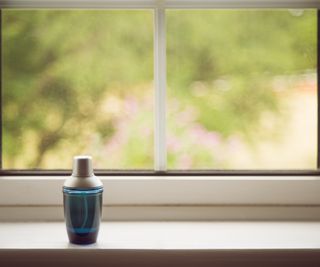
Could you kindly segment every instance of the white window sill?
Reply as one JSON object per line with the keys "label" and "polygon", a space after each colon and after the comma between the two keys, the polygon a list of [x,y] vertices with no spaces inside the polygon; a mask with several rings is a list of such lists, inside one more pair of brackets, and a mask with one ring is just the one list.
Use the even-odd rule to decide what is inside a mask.
{"label": "white window sill", "polygon": [[[176,220],[180,221],[237,220],[285,220],[289,221],[298,220],[308,221],[313,220],[320,221],[320,176],[223,176],[201,177],[192,176],[178,177],[150,177],[146,176],[128,177],[122,176],[120,177],[101,177],[105,188],[103,200],[104,210],[102,219],[116,221],[122,220],[131,221],[161,221]],[[0,181],[0,222],[21,221],[56,221],[63,220],[62,196],[62,188],[65,177],[59,177],[49,176],[45,177],[19,176],[1,176]]]}
{"label": "white window sill", "polygon": [[[320,176],[231,176],[183,176],[179,177],[171,176],[160,177],[152,176],[113,176],[108,177],[100,176],[105,188],[104,195],[104,205],[167,205],[171,204],[188,205],[213,205],[226,204],[231,205],[235,204],[240,205],[254,204],[267,205],[320,205]],[[67,176],[0,176],[0,205],[40,205],[62,205],[62,187]]]}
{"label": "white window sill", "polygon": [[241,263],[246,263],[246,266],[261,266],[261,263],[271,263],[267,266],[294,266],[298,263],[302,266],[320,266],[320,222],[112,222],[102,223],[98,244],[84,246],[70,245],[68,241],[64,223],[60,222],[53,223],[0,223],[0,262],[9,264],[3,266],[26,266],[26,263],[33,263],[33,266],[42,266],[46,262],[59,264],[59,267],[66,266],[72,261],[80,263],[76,266],[84,266],[89,263],[99,265],[108,262],[108,266],[151,266],[150,261],[154,262],[154,266],[167,266],[168,262],[175,262],[174,266],[212,266],[217,263],[221,266],[242,266]]}

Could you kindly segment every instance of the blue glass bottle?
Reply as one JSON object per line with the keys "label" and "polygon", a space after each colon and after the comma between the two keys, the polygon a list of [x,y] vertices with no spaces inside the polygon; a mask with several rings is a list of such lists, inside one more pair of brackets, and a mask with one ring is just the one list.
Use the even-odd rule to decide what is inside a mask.
{"label": "blue glass bottle", "polygon": [[73,171],[72,176],[67,179],[64,184],[63,191],[64,212],[68,236],[71,243],[78,244],[90,244],[96,242],[99,230],[102,213],[102,207],[103,187],[101,182],[97,177],[93,175],[92,162],[91,157],[85,156],[74,157],[73,166]]}

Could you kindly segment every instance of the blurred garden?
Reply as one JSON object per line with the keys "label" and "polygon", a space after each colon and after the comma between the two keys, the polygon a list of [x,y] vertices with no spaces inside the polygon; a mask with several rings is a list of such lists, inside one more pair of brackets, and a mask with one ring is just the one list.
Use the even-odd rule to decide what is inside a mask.
{"label": "blurred garden", "polygon": [[[167,10],[167,137],[168,169],[316,169],[317,121],[317,10],[267,10]],[[14,10],[7,9],[2,11],[2,79],[3,131],[2,143],[3,169],[71,169],[71,158],[78,154],[89,154],[93,156],[96,169],[153,169],[154,99],[153,72],[153,12],[149,10]]]}

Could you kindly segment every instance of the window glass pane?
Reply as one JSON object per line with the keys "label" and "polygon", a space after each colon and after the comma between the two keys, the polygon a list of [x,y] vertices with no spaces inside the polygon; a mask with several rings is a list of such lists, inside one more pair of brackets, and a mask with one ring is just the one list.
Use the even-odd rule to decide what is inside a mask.
{"label": "window glass pane", "polygon": [[60,169],[71,168],[71,157],[78,154],[89,154],[93,156],[95,167],[102,169],[153,169],[153,15],[151,10],[45,10],[40,10],[6,10],[2,11],[3,92],[3,168],[16,169],[41,168],[46,169]]}
{"label": "window glass pane", "polygon": [[317,127],[317,10],[256,10],[167,10],[168,98],[168,135],[167,139],[168,165],[170,169],[316,169]]}

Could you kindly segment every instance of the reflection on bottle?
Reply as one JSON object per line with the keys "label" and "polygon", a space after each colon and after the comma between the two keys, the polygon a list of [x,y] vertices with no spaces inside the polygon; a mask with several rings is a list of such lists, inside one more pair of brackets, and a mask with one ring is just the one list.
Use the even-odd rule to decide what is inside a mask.
{"label": "reflection on bottle", "polygon": [[63,188],[64,196],[64,212],[65,216],[68,235],[71,243],[82,244],[88,244],[96,242],[101,218],[102,210],[102,196],[103,188],[102,187],[91,190],[79,190]]}

